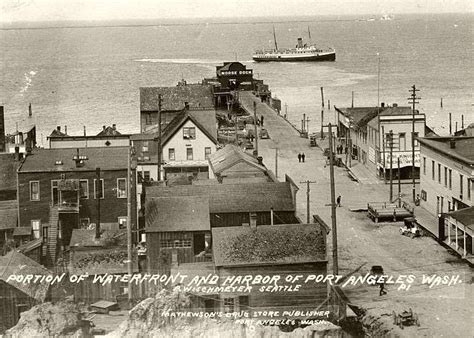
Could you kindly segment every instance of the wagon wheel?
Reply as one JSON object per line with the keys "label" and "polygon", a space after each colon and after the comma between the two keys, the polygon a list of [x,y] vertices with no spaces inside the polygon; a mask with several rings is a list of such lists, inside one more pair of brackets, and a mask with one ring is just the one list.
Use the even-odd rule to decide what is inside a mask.
{"label": "wagon wheel", "polygon": [[393,320],[393,324],[396,325],[397,325],[397,317],[395,311],[392,311]]}

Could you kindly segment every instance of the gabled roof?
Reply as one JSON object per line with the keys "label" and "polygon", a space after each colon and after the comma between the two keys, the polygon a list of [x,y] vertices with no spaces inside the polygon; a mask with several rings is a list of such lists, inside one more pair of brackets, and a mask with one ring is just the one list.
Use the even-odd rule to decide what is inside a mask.
{"label": "gabled roof", "polygon": [[210,231],[210,223],[209,202],[208,198],[204,197],[197,198],[195,197],[182,197],[151,198],[146,200],[145,210],[146,228],[147,232],[162,232],[185,231]]}
{"label": "gabled roof", "polygon": [[23,253],[27,253],[41,246],[43,241],[43,239],[42,238],[38,238],[27,242],[21,245],[15,249],[18,252]]}
{"label": "gabled roof", "polygon": [[56,129],[54,129],[51,133],[48,138],[57,137],[64,137],[68,135]]}
{"label": "gabled roof", "polygon": [[16,200],[11,200],[13,201],[0,201],[0,230],[11,229],[16,228],[17,226],[18,209]]}
{"label": "gabled roof", "polygon": [[447,213],[447,216],[449,216],[455,219],[472,230],[474,230],[474,206],[470,207],[451,212]]}
{"label": "gabled roof", "polygon": [[14,275],[51,275],[52,272],[28,257],[14,250],[12,250],[4,256],[0,256],[0,280],[1,280],[10,285],[23,292],[30,297],[42,302],[48,297],[49,283],[21,283],[14,281],[7,281],[9,276]]}
{"label": "gabled roof", "polygon": [[[55,172],[78,171],[95,171],[97,167],[103,170],[113,170],[126,169],[127,165],[128,147],[98,147],[94,148],[76,148],[40,149],[34,149],[32,153],[27,156],[18,172]],[[77,168],[73,157],[77,155],[77,149],[79,149],[79,155],[83,156],[87,156],[88,160],[84,160],[84,165]]]}
{"label": "gabled roof", "polygon": [[17,175],[16,173],[21,161],[15,161],[15,154],[6,153],[2,153],[0,156],[0,190],[17,190]]}
{"label": "gabled roof", "polygon": [[[383,107],[365,107],[343,108],[339,108],[335,107],[336,110],[342,114],[350,119],[350,120],[356,128],[361,129],[365,127],[368,123],[378,116],[388,116],[407,115],[411,115],[412,111],[411,107],[392,106],[387,106]],[[416,112],[418,115],[419,113],[417,110]]]}
{"label": "gabled roof", "polygon": [[456,134],[453,135],[458,136],[474,136],[474,123],[472,123],[465,128],[454,133]]}
{"label": "gabled roof", "polygon": [[169,187],[160,187],[156,186],[146,187],[146,193],[147,199],[155,197],[165,197],[194,196],[200,198],[209,197],[209,213],[255,212],[269,212],[272,207],[274,211],[295,211],[295,206],[292,194],[290,182],[265,182],[263,183],[251,183],[208,185],[185,185]]}
{"label": "gabled roof", "polygon": [[102,131],[97,134],[97,136],[112,136],[121,135],[121,133],[116,130],[115,125],[113,127],[109,126],[105,127]]}
{"label": "gabled roof", "polygon": [[[417,138],[421,145],[428,147],[432,150],[450,157],[464,162],[472,166],[474,165],[474,137],[460,136],[454,137],[433,137]],[[451,140],[455,140],[455,148],[450,147]]]}
{"label": "gabled roof", "polygon": [[225,267],[240,266],[288,264],[294,264],[327,261],[324,229],[318,224],[285,224],[283,225],[266,225],[258,226],[253,228],[248,226],[232,227],[220,227],[212,229],[213,247],[213,252],[215,265]]}
{"label": "gabled roof", "polygon": [[[215,111],[202,111],[192,112],[188,110],[183,110],[166,126],[162,132],[162,142],[163,146],[173,137],[188,120],[191,120],[210,140],[216,144],[218,143],[217,138],[216,118]],[[212,116],[207,118],[203,117],[197,118],[196,115],[207,115],[205,114]]]}
{"label": "gabled roof", "polygon": [[162,100],[162,111],[181,111],[185,106],[185,102],[187,102],[190,109],[205,109],[214,108],[214,99],[212,91],[212,86],[200,84],[188,84],[172,87],[140,87],[140,111],[158,111],[158,95],[161,94]]}
{"label": "gabled roof", "polygon": [[220,149],[216,152],[212,153],[209,158],[209,162],[214,173],[218,175],[227,169],[233,166],[238,163],[243,162],[263,172],[267,170],[265,166],[259,164],[257,159],[241,150],[240,147],[231,144],[227,144],[224,148]]}

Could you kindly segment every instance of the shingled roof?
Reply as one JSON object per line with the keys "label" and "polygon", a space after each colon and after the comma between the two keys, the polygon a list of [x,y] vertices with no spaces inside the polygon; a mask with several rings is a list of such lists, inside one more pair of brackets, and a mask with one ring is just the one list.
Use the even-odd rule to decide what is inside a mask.
{"label": "shingled roof", "polygon": [[162,232],[185,231],[210,231],[210,224],[209,201],[206,197],[199,198],[186,196],[179,197],[153,198],[147,199],[145,208],[146,212],[146,228],[147,232]]}
{"label": "shingled roof", "polygon": [[128,147],[112,147],[104,148],[98,147],[96,148],[79,148],[79,155],[87,156],[88,160],[84,160],[84,165],[76,168],[76,164],[73,158],[77,153],[77,149],[72,148],[56,149],[35,149],[32,153],[27,156],[18,172],[43,172],[47,171],[54,172],[79,171],[95,171],[97,167],[103,170],[127,169],[127,157]]}
{"label": "shingled roof", "polygon": [[190,109],[205,109],[214,108],[214,99],[212,90],[212,86],[200,84],[188,84],[172,87],[140,87],[140,111],[158,111],[158,95],[161,94],[162,100],[162,111],[181,111],[185,106],[185,102],[187,102]]}
{"label": "shingled roof", "polygon": [[9,276],[14,275],[52,275],[52,273],[41,265],[28,257],[14,250],[8,253],[4,256],[0,256],[0,280],[1,280],[10,285],[23,292],[30,297],[42,302],[47,298],[49,289],[49,283],[21,283],[14,281],[7,281]]}
{"label": "shingled roof", "polygon": [[168,187],[146,187],[146,193],[147,199],[155,197],[165,197],[194,196],[200,198],[209,197],[209,213],[216,213],[247,212],[268,212],[273,207],[274,211],[295,211],[295,206],[292,195],[291,187],[289,182],[263,182],[261,183],[251,183],[208,185],[187,185]]}
{"label": "shingled roof", "polygon": [[213,246],[213,250],[215,265],[224,267],[239,266],[278,264],[294,264],[327,261],[324,229],[319,224],[286,224],[282,225],[268,225],[258,226],[254,228],[248,226],[212,228]]}
{"label": "shingled roof", "polygon": [[246,153],[236,146],[231,144],[229,144],[210,155],[209,162],[213,171],[217,175],[221,173],[225,170],[239,163],[243,162],[264,172],[267,170],[266,167],[258,163],[258,160],[254,157]]}

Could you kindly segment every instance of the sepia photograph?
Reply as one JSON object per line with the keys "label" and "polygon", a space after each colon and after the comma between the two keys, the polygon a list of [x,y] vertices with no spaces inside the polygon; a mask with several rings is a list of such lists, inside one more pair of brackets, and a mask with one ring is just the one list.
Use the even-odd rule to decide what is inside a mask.
{"label": "sepia photograph", "polygon": [[157,337],[161,338],[408,337],[473,337],[474,130],[474,4],[465,0],[0,0],[0,337]]}

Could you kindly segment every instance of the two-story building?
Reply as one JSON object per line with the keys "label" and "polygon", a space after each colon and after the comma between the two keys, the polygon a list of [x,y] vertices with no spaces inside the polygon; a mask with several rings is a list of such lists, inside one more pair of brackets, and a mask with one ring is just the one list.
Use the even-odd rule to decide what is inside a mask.
{"label": "two-story building", "polygon": [[425,137],[425,115],[415,111],[414,117],[411,107],[399,107],[396,103],[392,106],[386,106],[382,103],[381,107],[335,108],[338,114],[338,136],[344,147],[348,148],[349,155],[365,166],[380,178],[388,177],[390,170],[390,156],[392,156],[392,168],[397,169],[398,165],[398,159],[400,159],[401,179],[412,178],[412,169],[413,165],[412,154],[412,130],[414,122],[415,158],[415,178],[419,177],[419,145],[415,137]]}
{"label": "two-story building", "polygon": [[474,136],[467,137],[460,136],[456,137],[442,137],[420,138],[418,139],[421,146],[421,157],[422,161],[420,187],[421,205],[433,215],[438,216],[444,213],[469,207],[474,205]]}
{"label": "two-story building", "polygon": [[61,131],[61,127],[59,126],[47,137],[50,149],[65,148],[78,148],[101,147],[125,147],[129,145],[130,134],[121,134],[117,129],[115,123],[111,126],[103,126],[103,129],[97,135],[86,135],[86,131],[84,128],[84,135],[68,135]]}
{"label": "two-story building", "polygon": [[[213,109],[207,110],[192,110],[182,109],[166,126],[162,131],[161,145],[162,153],[162,168],[161,179],[168,180],[178,176],[195,176],[201,178],[213,178],[213,174],[209,169],[209,165],[208,160],[210,155],[216,151],[218,142],[217,135],[216,113]],[[132,135],[131,139],[135,150],[135,155],[137,160],[138,170],[145,182],[150,181],[157,181],[158,177],[157,164],[158,166],[158,135],[155,129],[150,129],[147,133],[143,133],[138,135]]]}
{"label": "two-story building", "polygon": [[[72,229],[94,227],[99,224],[101,228],[126,228],[128,192],[127,187],[128,147],[110,147],[112,148],[37,149],[27,156],[18,170],[18,187],[19,223],[21,227],[32,229],[35,238],[43,238],[44,244],[48,246],[48,257],[53,263],[58,247],[65,247],[69,245]],[[136,186],[131,184],[132,228],[136,223]]]}

